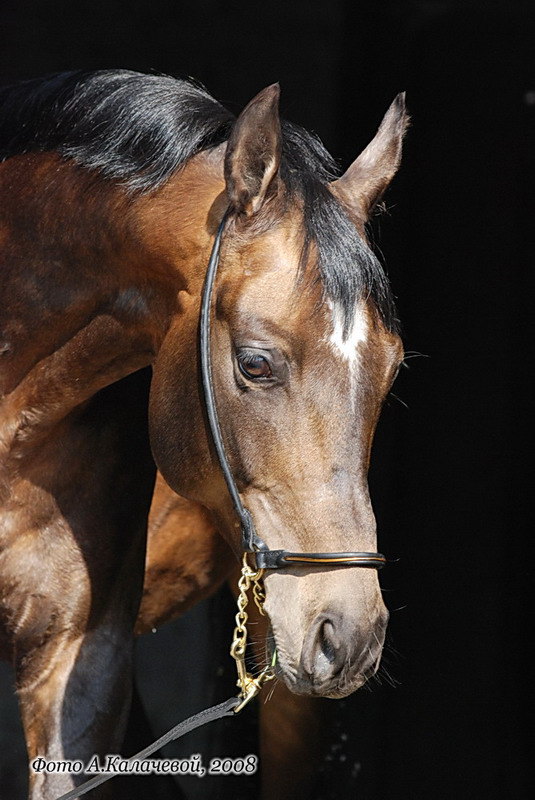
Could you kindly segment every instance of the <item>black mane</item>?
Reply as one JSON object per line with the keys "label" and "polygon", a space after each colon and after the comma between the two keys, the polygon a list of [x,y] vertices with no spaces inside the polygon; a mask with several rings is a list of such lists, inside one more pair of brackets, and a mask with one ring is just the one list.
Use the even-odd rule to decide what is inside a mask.
{"label": "black mane", "polygon": [[24,152],[53,150],[89,169],[96,169],[106,177],[120,181],[133,190],[147,191],[158,187],[182,164],[198,151],[226,140],[234,117],[202,88],[190,82],[157,75],[148,75],[122,70],[61,73],[48,78],[28,81],[0,90],[0,159]]}
{"label": "black mane", "polygon": [[[156,75],[147,75],[124,70],[103,70],[94,72],[76,71],[24,82],[0,89],[0,161],[21,153],[52,150],[88,169],[97,170],[105,177],[122,183],[132,191],[150,192],[160,186],[182,165],[197,152],[226,141],[235,117],[195,82]],[[316,245],[319,270],[327,296],[342,309],[347,329],[350,325],[357,300],[363,296],[372,298],[387,327],[394,328],[393,303],[387,279],[377,259],[359,235],[342,207],[326,186],[336,175],[336,165],[319,140],[298,126],[282,121],[283,145],[281,176],[289,193],[302,199],[305,223],[305,254],[312,243]]]}

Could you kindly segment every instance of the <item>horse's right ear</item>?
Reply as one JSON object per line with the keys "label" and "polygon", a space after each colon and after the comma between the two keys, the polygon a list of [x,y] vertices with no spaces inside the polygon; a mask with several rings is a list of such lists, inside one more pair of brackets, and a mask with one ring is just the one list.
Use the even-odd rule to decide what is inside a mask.
{"label": "horse's right ear", "polygon": [[386,113],[374,138],[340,178],[332,183],[331,187],[363,222],[367,221],[375,205],[379,202],[399,167],[401,157],[402,141],[410,120],[405,104],[405,93],[399,93]]}
{"label": "horse's right ear", "polygon": [[278,84],[273,84],[263,90],[251,100],[235,122],[228,141],[224,167],[227,192],[231,208],[240,214],[251,216],[260,210],[268,194],[275,186],[280,163],[282,139],[278,106],[280,91]]}

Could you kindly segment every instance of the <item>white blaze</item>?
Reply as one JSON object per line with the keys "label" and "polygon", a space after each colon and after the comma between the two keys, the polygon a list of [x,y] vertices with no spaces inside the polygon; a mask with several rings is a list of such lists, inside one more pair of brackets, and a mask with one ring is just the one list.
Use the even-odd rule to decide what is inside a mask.
{"label": "white blaze", "polygon": [[354,317],[349,330],[344,337],[344,317],[341,309],[328,302],[332,312],[333,326],[333,330],[331,335],[329,341],[334,350],[345,360],[349,363],[352,373],[356,365],[358,356],[359,345],[367,340],[368,324],[365,305],[361,305],[357,306]]}

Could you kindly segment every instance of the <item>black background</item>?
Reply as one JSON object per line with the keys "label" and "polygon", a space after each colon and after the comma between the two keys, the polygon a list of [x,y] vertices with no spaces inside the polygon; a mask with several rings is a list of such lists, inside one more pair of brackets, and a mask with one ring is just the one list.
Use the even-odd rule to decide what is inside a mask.
{"label": "black background", "polygon": [[[118,1],[8,0],[0,11],[0,79],[4,81],[79,67],[122,67],[194,76],[235,112],[265,85],[281,81],[283,115],[317,132],[344,168],[368,142],[395,93],[405,88],[413,123],[407,138],[402,168],[386,199],[390,210],[373,224],[397,296],[406,349],[426,355],[409,359],[393,391],[409,408],[390,397],[378,431],[370,481],[380,529],[380,549],[401,559],[382,578],[392,615],[386,667],[399,684],[395,688],[386,680],[340,705],[335,721],[330,703],[325,723],[349,731],[353,773],[341,762],[323,796],[369,800],[421,800],[429,798],[527,798],[531,787],[527,754],[529,723],[533,717],[528,643],[531,636],[530,598],[532,518],[529,512],[531,498],[532,290],[535,243],[535,6],[529,2],[418,0],[226,2]],[[191,700],[193,711],[205,705],[201,682]],[[180,637],[210,614],[198,612],[193,623],[182,623]],[[216,648],[207,646],[203,673]],[[0,721],[5,736],[12,722]]]}

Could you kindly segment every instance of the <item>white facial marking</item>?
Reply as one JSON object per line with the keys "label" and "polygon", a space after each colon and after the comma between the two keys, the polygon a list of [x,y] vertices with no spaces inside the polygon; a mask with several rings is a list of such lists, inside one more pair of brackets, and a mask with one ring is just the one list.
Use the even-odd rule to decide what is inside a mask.
{"label": "white facial marking", "polygon": [[334,349],[342,358],[348,362],[352,370],[356,365],[358,355],[359,345],[366,341],[368,329],[368,322],[365,307],[362,305],[357,306],[353,320],[350,329],[344,338],[344,334],[343,315],[341,309],[328,302],[331,309],[333,321],[333,331],[329,339],[330,343]]}

